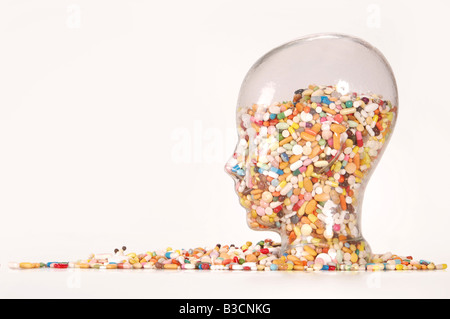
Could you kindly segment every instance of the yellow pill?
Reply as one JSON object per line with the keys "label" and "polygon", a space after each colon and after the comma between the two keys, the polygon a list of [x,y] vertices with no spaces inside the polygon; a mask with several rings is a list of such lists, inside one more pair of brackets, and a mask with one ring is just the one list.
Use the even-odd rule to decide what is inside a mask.
{"label": "yellow pill", "polygon": [[257,271],[264,271],[265,270],[265,266],[263,265],[259,265],[258,263],[257,267]]}
{"label": "yellow pill", "polygon": [[287,183],[284,179],[282,182],[280,182],[279,186],[281,189],[285,187]]}
{"label": "yellow pill", "polygon": [[374,118],[373,116],[372,121],[376,123],[378,120],[378,115],[374,115]]}
{"label": "yellow pill", "polygon": [[302,205],[298,212],[298,215],[301,216],[305,213],[306,207],[309,202],[307,201],[305,201]]}
{"label": "yellow pill", "polygon": [[353,141],[350,139],[348,139],[345,141],[346,147],[352,147],[353,145]]}
{"label": "yellow pill", "polygon": [[107,264],[106,267],[106,269],[117,269],[117,264]]}
{"label": "yellow pill", "polygon": [[382,263],[383,261],[383,259],[381,258],[373,258],[372,262],[375,263]]}
{"label": "yellow pill", "polygon": [[291,135],[292,135],[296,132],[295,131],[293,127],[289,127],[288,130]]}
{"label": "yellow pill", "polygon": [[317,252],[315,250],[308,246],[304,246],[304,251],[305,251],[311,255],[315,257],[317,254]]}
{"label": "yellow pill", "polygon": [[258,258],[258,260],[262,260],[268,257],[267,255],[263,254],[261,254]]}
{"label": "yellow pill", "polygon": [[395,266],[396,270],[403,270],[403,265],[402,264],[398,264]]}
{"label": "yellow pill", "polygon": [[298,270],[299,271],[304,270],[304,266],[302,265],[294,265],[293,268],[293,270]]}
{"label": "yellow pill", "polygon": [[314,167],[311,163],[309,166],[308,164],[307,171],[306,169],[305,175],[309,177],[313,173]]}
{"label": "yellow pill", "polygon": [[34,268],[34,265],[31,263],[27,262],[23,262],[19,264],[19,267],[23,269],[29,269]]}
{"label": "yellow pill", "polygon": [[335,166],[334,171],[337,172],[341,169],[342,165],[343,164],[339,161],[337,161],[334,166]]}
{"label": "yellow pill", "polygon": [[392,121],[393,117],[393,112],[388,112],[387,115],[387,119],[390,121]]}
{"label": "yellow pill", "polygon": [[335,181],[334,181],[330,183],[330,186],[334,187],[338,187],[339,185],[339,183]]}
{"label": "yellow pill", "polygon": [[308,217],[308,218],[313,224],[318,218],[313,214],[309,214]]}
{"label": "yellow pill", "polygon": [[136,257],[136,253],[131,253],[127,254],[128,257],[132,258]]}
{"label": "yellow pill", "polygon": [[354,175],[360,178],[361,178],[365,175],[359,170],[356,170],[354,173]]}
{"label": "yellow pill", "polygon": [[178,265],[176,264],[164,264],[164,269],[178,269]]}

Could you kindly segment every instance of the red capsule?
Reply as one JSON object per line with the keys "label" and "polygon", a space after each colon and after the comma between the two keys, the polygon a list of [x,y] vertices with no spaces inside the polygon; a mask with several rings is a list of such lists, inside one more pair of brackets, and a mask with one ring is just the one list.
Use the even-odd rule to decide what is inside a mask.
{"label": "red capsule", "polygon": [[300,201],[298,202],[294,205],[292,209],[293,211],[297,211],[301,208]]}
{"label": "red capsule", "polygon": [[[357,146],[359,147],[363,147],[364,143],[362,138],[358,139],[357,137]],[[358,135],[357,136],[358,138]]]}
{"label": "red capsule", "polygon": [[282,207],[282,205],[280,205],[276,207],[273,209],[274,214],[275,213],[277,213],[281,211]]}
{"label": "red capsule", "polygon": [[210,268],[210,264],[206,263],[204,264],[202,264],[201,267],[202,270],[209,270]]}
{"label": "red capsule", "polygon": [[261,248],[263,249],[260,249],[260,253],[264,254],[268,254],[269,253],[269,249],[265,248]]}
{"label": "red capsule", "polygon": [[66,263],[55,263],[51,265],[53,266],[51,267],[56,268],[68,268],[68,264]]}

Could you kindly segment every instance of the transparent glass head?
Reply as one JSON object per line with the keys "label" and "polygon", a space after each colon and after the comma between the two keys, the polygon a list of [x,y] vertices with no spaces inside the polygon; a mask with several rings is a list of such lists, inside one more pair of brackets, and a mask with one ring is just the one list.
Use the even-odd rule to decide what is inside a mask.
{"label": "transparent glass head", "polygon": [[234,179],[236,192],[242,205],[245,209],[247,222],[251,229],[277,232],[281,236],[282,250],[293,250],[314,260],[325,262],[331,261],[364,264],[370,260],[371,251],[361,232],[361,209],[365,187],[388,142],[394,127],[398,111],[397,87],[392,70],[384,56],[374,47],[361,39],[341,34],[319,34],[301,38],[275,48],[262,57],[251,67],[241,86],[236,113],[238,141],[234,152],[224,168]]}

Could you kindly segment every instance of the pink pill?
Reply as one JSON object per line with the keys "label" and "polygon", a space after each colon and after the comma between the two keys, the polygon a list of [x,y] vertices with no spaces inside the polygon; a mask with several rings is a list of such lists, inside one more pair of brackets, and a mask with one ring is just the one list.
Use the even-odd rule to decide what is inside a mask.
{"label": "pink pill", "polygon": [[296,195],[292,195],[290,198],[291,203],[294,204],[298,202],[299,200],[298,196]]}
{"label": "pink pill", "polygon": [[262,207],[258,207],[257,206],[256,211],[259,216],[264,216],[265,214],[265,209]]}
{"label": "pink pill", "polygon": [[329,138],[327,142],[330,147],[333,147],[333,138],[330,138],[330,140]]}

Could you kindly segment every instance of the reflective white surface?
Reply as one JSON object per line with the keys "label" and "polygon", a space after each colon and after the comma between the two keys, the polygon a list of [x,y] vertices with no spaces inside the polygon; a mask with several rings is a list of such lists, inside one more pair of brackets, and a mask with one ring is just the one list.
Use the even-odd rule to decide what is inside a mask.
{"label": "reflective white surface", "polygon": [[302,298],[450,298],[450,276],[448,271],[349,272],[279,272],[181,271],[127,270],[59,269],[11,270],[1,266],[0,271],[0,298],[162,298],[166,299],[177,298],[256,298],[279,299]]}

